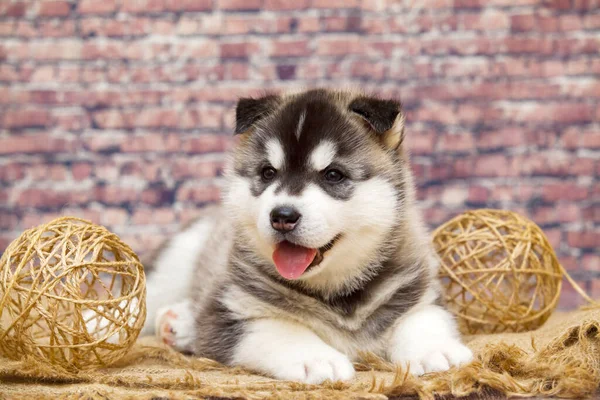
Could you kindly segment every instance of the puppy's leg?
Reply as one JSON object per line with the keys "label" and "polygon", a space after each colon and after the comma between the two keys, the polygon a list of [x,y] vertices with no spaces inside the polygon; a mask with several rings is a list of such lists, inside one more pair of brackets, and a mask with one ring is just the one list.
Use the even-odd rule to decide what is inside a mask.
{"label": "puppy's leg", "polygon": [[418,375],[431,372],[444,371],[453,366],[462,364],[472,360],[472,352],[461,343],[458,331],[454,320],[450,313],[439,306],[427,305],[412,311],[401,319],[396,326],[391,339],[390,356],[391,361],[404,367],[409,366],[411,373]]}
{"label": "puppy's leg", "polygon": [[182,352],[191,352],[193,340],[195,339],[195,334],[194,317],[190,299],[186,299],[173,305],[160,308],[156,313],[155,330],[158,337],[165,343]]}
{"label": "puppy's leg", "polygon": [[304,326],[287,321],[270,319],[262,319],[250,322],[243,337],[236,347],[233,357],[233,363],[259,371],[279,379],[315,384],[328,380],[349,380],[354,374],[354,369],[352,364],[346,356],[325,343],[313,332]]}
{"label": "puppy's leg", "polygon": [[146,301],[147,319],[142,331],[142,335],[154,334],[155,322],[159,309],[181,302],[190,295],[192,281],[194,272],[197,267],[198,256],[205,250],[205,243],[216,223],[214,218],[205,217],[197,221],[185,230],[175,235],[165,245],[147,264],[151,267],[147,277],[147,294]]}

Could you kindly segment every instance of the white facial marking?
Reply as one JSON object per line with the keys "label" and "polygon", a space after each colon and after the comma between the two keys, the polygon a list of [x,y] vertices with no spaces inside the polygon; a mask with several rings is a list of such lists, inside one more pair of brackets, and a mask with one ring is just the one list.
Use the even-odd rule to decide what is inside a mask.
{"label": "white facial marking", "polygon": [[278,170],[282,168],[284,164],[285,156],[280,142],[275,139],[271,139],[266,145],[268,159],[270,163],[274,168]]}
{"label": "white facial marking", "polygon": [[318,171],[322,170],[328,166],[333,160],[336,154],[336,146],[332,142],[328,141],[324,141],[316,147],[311,154],[310,159],[311,164],[314,169]]}
{"label": "white facial marking", "polygon": [[306,117],[306,110],[304,110],[301,114],[299,119],[297,127],[295,133],[296,138],[299,138],[301,134],[302,130]]}

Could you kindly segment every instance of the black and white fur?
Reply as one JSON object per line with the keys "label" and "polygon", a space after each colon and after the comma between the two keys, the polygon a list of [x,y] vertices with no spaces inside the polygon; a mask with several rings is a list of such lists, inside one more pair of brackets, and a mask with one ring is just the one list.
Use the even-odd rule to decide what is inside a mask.
{"label": "black and white fur", "polygon": [[[406,367],[415,375],[444,370],[472,359],[471,351],[461,343],[453,317],[440,305],[437,275],[437,261],[415,203],[414,186],[404,142],[404,119],[399,102],[369,97],[359,93],[313,90],[300,93],[239,100],[236,112],[236,134],[240,136],[229,163],[223,207],[214,208],[169,241],[157,254],[148,277],[148,318],[144,331],[149,334],[157,328],[159,336],[179,349],[227,363],[246,367],[277,378],[310,383],[350,379],[354,373],[352,362],[361,351],[371,351]],[[276,244],[283,239],[309,248],[321,248],[322,260],[294,281],[279,276],[271,258]],[[302,216],[296,229],[286,235],[274,230],[268,219],[272,208],[282,205],[294,206]],[[343,173],[344,180],[330,183],[323,177],[332,168]],[[261,174],[266,165],[276,170],[275,178],[267,181]]]}

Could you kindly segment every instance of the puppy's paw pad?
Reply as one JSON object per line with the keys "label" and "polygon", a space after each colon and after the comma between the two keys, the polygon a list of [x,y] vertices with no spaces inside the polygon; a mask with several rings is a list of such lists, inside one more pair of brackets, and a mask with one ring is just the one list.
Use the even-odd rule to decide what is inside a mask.
{"label": "puppy's paw pad", "polygon": [[176,305],[173,307],[166,307],[158,310],[156,320],[156,333],[160,340],[164,343],[175,348],[180,351],[190,351],[193,339],[193,333],[194,329],[193,322],[193,317],[188,306],[180,307]]}

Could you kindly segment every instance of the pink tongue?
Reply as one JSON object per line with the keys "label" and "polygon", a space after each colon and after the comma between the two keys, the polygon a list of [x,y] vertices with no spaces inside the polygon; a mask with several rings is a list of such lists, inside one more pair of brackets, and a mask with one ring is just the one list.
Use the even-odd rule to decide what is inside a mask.
{"label": "pink tongue", "polygon": [[317,250],[303,247],[285,241],[278,244],[272,256],[277,269],[281,276],[287,279],[296,279],[302,275],[312,262],[316,255]]}

